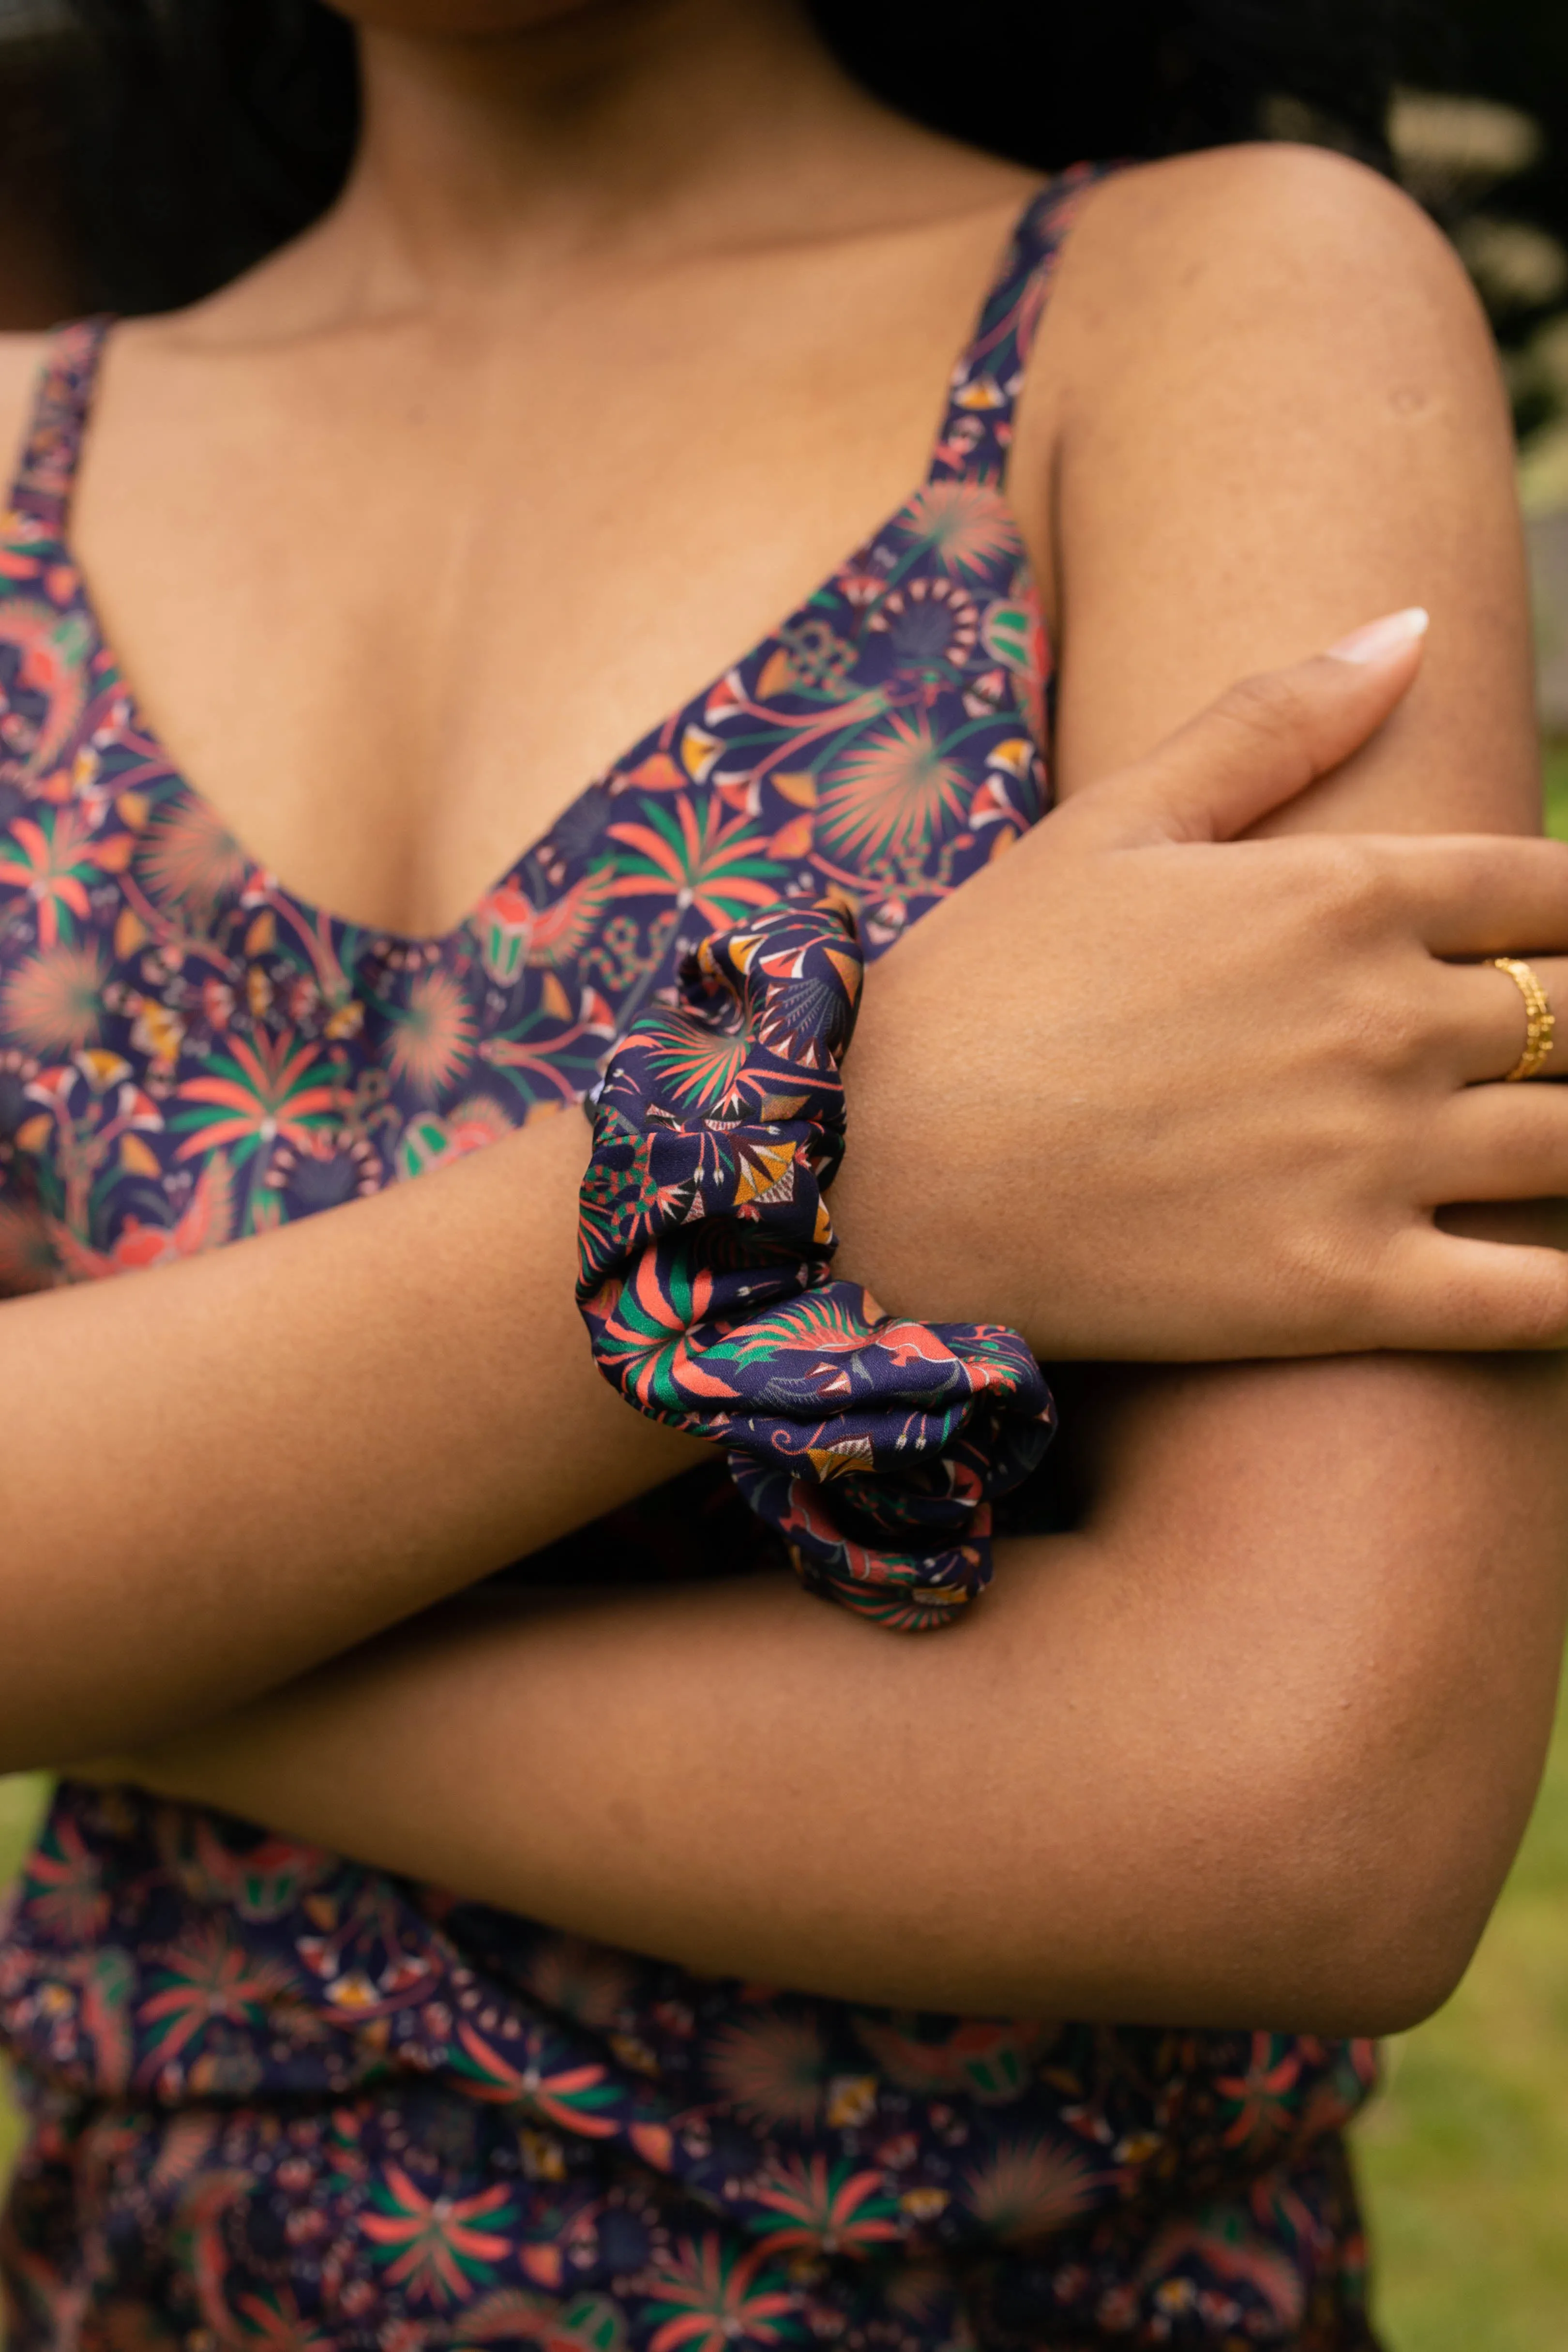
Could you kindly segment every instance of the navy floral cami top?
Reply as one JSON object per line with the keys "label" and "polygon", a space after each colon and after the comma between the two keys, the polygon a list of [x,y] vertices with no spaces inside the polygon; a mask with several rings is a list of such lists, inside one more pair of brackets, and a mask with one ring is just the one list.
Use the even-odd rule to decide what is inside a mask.
{"label": "navy floral cami top", "polygon": [[[3,2231],[11,2352],[401,2352],[529,2345],[552,2352],[970,2352],[970,2347],[1365,2347],[1361,2241],[1341,2129],[1373,2082],[1370,2048],[1309,2038],[891,2013],[687,1972],[391,1877],[194,1808],[64,1784],[12,1897],[0,1949],[0,2029],[32,2122]],[[769,636],[595,781],[450,933],[416,939],[348,924],[279,887],[163,751],[104,639],[68,542],[68,502],[105,330],[89,322],[57,339],[0,539],[0,1289],[10,1294],[152,1267],[397,1184],[585,1096],[624,1021],[696,940],[777,900],[851,892],[873,956],[1045,813],[1047,659],[1037,598],[1004,487],[1014,405],[1062,236],[1089,175],[1056,181],[1029,205],[956,371],[927,477],[904,504]],[[719,1473],[679,1485],[553,1550],[552,1575],[706,1573],[750,1555],[752,1524]]]}

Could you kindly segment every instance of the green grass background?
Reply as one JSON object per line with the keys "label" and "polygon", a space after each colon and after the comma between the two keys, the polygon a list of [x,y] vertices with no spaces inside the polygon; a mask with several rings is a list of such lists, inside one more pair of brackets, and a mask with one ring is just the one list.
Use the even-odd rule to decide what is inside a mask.
{"label": "green grass background", "polygon": [[[1524,1844],[1468,1977],[1453,2000],[1428,2023],[1388,2046],[1388,2086],[1360,2128],[1359,2145],[1379,2282],[1378,2312],[1389,2352],[1568,2352],[1568,1707],[1563,1707],[1542,1795]],[[0,1882],[14,1871],[46,1792],[38,1779],[0,1780]],[[1548,754],[1546,782],[1551,829],[1568,837],[1568,744]],[[0,2099],[0,2170],[14,2146],[15,2121]]]}

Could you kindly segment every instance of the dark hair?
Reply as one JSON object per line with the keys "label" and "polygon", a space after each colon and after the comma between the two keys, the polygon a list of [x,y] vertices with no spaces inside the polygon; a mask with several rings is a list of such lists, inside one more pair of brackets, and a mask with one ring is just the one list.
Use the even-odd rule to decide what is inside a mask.
{"label": "dark hair", "polygon": [[[822,36],[861,83],[915,120],[1042,170],[1089,156],[1151,156],[1288,130],[1386,163],[1384,119],[1413,0],[994,0],[968,13],[929,0],[807,0]],[[355,136],[357,105],[351,28],[320,0],[71,0],[78,99],[71,170],[85,299],[123,312],[170,307],[208,291],[316,218],[342,184]]]}

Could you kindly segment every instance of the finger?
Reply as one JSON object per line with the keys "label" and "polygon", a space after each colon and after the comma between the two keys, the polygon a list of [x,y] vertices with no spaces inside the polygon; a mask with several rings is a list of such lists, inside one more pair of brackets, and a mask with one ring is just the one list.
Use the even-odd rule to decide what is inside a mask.
{"label": "finger", "polygon": [[1339,647],[1296,665],[1244,679],[1143,759],[1093,785],[1077,798],[1080,817],[1091,816],[1128,844],[1150,837],[1205,841],[1231,838],[1339,765],[1382,725],[1413,683],[1420,664],[1427,614],[1415,607],[1342,640]]}
{"label": "finger", "polygon": [[1568,1196],[1568,1090],[1556,1087],[1481,1085],[1461,1091],[1443,1105],[1427,1128],[1420,1171],[1426,1208],[1461,1202],[1530,1201]]}
{"label": "finger", "polygon": [[1447,1234],[1424,1223],[1409,1227],[1399,1237],[1384,1268],[1384,1312],[1377,1318],[1387,1333],[1382,1344],[1405,1349],[1488,1352],[1557,1348],[1568,1341],[1568,1253],[1548,1247],[1478,1240]]}
{"label": "finger", "polygon": [[1475,957],[1547,950],[1568,951],[1568,843],[1528,837],[1458,835],[1419,836],[1363,836],[1361,845],[1427,948],[1441,956]]}
{"label": "finger", "polygon": [[[1525,1002],[1516,981],[1491,963],[1442,965],[1436,985],[1441,1021],[1447,1024],[1457,1047],[1458,1074],[1468,1086],[1506,1079],[1523,1054],[1529,1031]],[[1543,1079],[1568,1076],[1568,957],[1535,957],[1529,960],[1556,1018],[1550,1054],[1536,1076]]]}

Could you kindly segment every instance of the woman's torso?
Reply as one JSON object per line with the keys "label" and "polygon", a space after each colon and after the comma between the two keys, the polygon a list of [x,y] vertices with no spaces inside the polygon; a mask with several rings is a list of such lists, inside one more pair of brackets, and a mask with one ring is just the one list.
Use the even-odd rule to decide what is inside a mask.
{"label": "woman's torso", "polygon": [[[0,1970],[5,2032],[27,2074],[38,2123],[14,2209],[10,2267],[23,2343],[60,2340],[66,2309],[87,2311],[106,2346],[166,2319],[175,2340],[694,2345],[830,2338],[916,2347],[965,2340],[1349,2344],[1359,2340],[1356,2225],[1336,2131],[1371,2080],[1363,2045],[893,2016],[722,1982],[565,1938],[182,1809],[66,1788],[30,1864]],[[770,898],[836,881],[855,890],[873,954],[1044,812],[1046,655],[1037,591],[1002,481],[1024,364],[1075,187],[1032,209],[956,373],[925,482],[742,659],[720,646],[708,685],[571,796],[551,784],[464,899],[460,881],[501,822],[499,786],[479,789],[440,834],[441,793],[419,799],[417,755],[400,767],[394,850],[334,898],[347,921],[279,882],[254,851],[329,878],[353,856],[354,793],[323,823],[324,771],[304,759],[300,796],[266,795],[300,736],[298,712],[229,778],[253,777],[258,839],[174,764],[89,601],[66,513],[100,343],[83,330],[60,344],[0,558],[0,1285],[14,1290],[150,1265],[380,1189],[582,1096],[628,1008],[691,939]],[[453,603],[458,535],[401,548],[447,667],[436,680],[363,609],[337,679],[374,749],[406,732],[464,767],[457,705],[470,638],[479,676],[553,674],[507,602],[517,547],[478,538],[492,609]],[[706,1568],[752,1540],[720,1481],[705,1478],[620,1516],[616,1560],[652,1575]],[[586,705],[514,755],[546,779],[584,728]],[[315,522],[277,499],[277,593]],[[713,537],[751,528],[716,455]],[[650,671],[616,665],[612,627],[605,654],[612,713]],[[630,453],[625,499],[659,455]]]}
{"label": "woman's torso", "polygon": [[481,300],[385,299],[313,327],[313,288],[289,277],[289,300],[243,285],[173,320],[130,321],[116,335],[73,512],[72,536],[110,637],[160,736],[255,855],[299,895],[366,922],[420,934],[451,926],[594,775],[766,631],[903,499],[923,470],[942,383],[1029,181],[984,163],[928,195],[924,219],[893,202],[881,226],[667,260],[520,265]]}

